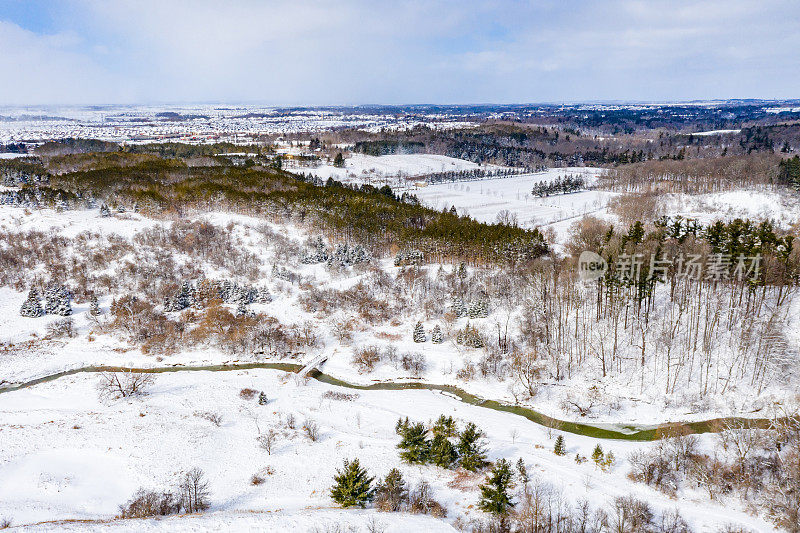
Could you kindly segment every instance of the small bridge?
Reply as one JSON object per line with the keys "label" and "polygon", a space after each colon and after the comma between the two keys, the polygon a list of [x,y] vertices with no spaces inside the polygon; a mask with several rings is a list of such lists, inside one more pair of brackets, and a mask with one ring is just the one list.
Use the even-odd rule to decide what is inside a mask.
{"label": "small bridge", "polygon": [[329,354],[321,354],[313,359],[301,369],[298,371],[297,376],[298,378],[303,379],[308,376],[309,373],[323,363],[329,358]]}

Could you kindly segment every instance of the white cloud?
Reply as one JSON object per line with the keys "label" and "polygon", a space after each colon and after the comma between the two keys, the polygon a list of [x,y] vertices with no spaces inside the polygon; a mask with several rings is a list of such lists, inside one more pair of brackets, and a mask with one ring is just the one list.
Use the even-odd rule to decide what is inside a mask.
{"label": "white cloud", "polygon": [[23,29],[12,23],[0,20],[0,67],[4,80],[0,88],[0,103],[7,104],[46,103],[101,103],[125,98],[124,91],[118,90],[101,67],[95,64],[80,51],[81,38],[73,33],[61,33],[53,35],[39,35]]}
{"label": "white cloud", "polygon": [[647,99],[680,99],[737,96],[790,97],[800,81],[796,51],[800,36],[795,29],[800,8],[787,0],[770,0],[757,4],[743,0],[694,2],[683,1],[533,2],[403,0],[395,2],[348,0],[337,2],[288,1],[134,0],[73,0],[73,16],[63,21],[63,31],[51,36],[34,34],[8,22],[0,23],[0,50],[0,66],[20,82],[0,87],[0,103],[75,101],[259,101],[282,104],[527,101],[624,98]]}

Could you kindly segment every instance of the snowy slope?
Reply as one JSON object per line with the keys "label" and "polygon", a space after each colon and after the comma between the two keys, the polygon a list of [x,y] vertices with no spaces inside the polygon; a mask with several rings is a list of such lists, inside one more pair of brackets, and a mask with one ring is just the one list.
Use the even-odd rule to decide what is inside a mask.
{"label": "snowy slope", "polygon": [[[487,433],[490,459],[524,459],[534,477],[550,481],[563,491],[567,502],[585,498],[598,507],[616,496],[634,493],[649,500],[658,512],[676,508],[702,532],[719,523],[736,522],[765,532],[770,527],[726,502],[701,503],[701,493],[688,492],[678,501],[628,480],[625,458],[633,450],[654,445],[622,442],[602,442],[618,459],[617,465],[605,474],[590,463],[575,464],[574,454],[590,455],[597,439],[566,435],[567,457],[552,455],[552,439],[546,429],[514,415],[463,404],[442,394],[425,391],[363,391],[348,400],[326,398],[326,391],[353,392],[315,382],[298,383],[293,376],[270,370],[195,372],[159,374],[147,395],[127,400],[99,400],[96,387],[100,376],[89,374],[71,376],[23,390],[0,394],[0,479],[0,515],[19,525],[55,519],[110,519],[139,486],[155,490],[170,488],[179,472],[199,465],[210,482],[212,511],[209,517],[147,522],[145,528],[196,528],[304,525],[320,516],[343,523],[364,523],[364,511],[319,511],[335,507],[327,493],[334,473],[344,459],[358,457],[371,474],[381,476],[396,466],[412,484],[424,478],[432,484],[436,498],[450,509],[446,521],[482,516],[475,508],[478,478],[462,489],[452,485],[456,473],[431,466],[410,466],[399,461],[394,423],[401,415],[427,422],[442,413],[455,416],[462,426],[471,420]],[[432,527],[422,518],[379,514],[378,519],[398,527]],[[256,437],[273,427],[280,435],[271,455],[259,447]],[[271,402],[264,406],[240,397],[239,390],[246,387],[265,391]],[[321,437],[316,443],[306,439],[300,427],[307,419],[319,424]],[[210,411],[223,417],[219,427],[198,415]],[[115,525],[112,529],[126,530],[141,526],[139,520]],[[256,487],[248,482],[254,473],[267,480]],[[289,414],[296,418],[295,430],[286,426]]]}

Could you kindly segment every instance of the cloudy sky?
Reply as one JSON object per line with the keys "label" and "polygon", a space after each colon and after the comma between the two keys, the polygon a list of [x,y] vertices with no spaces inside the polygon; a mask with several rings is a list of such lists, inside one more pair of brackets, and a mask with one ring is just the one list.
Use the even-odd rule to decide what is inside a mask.
{"label": "cloudy sky", "polygon": [[221,102],[302,105],[377,103],[488,103],[635,100],[655,101],[724,98],[800,98],[800,3],[793,0],[658,1],[596,0],[569,1],[413,0],[260,1],[252,0],[0,0],[0,105],[43,104]]}

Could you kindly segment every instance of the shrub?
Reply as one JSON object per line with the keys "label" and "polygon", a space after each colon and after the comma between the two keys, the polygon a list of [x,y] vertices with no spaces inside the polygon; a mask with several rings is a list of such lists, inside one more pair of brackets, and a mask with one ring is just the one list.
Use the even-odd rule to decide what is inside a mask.
{"label": "shrub", "polygon": [[307,437],[313,442],[317,442],[319,439],[319,428],[318,424],[314,421],[309,419],[305,421],[302,427]]}
{"label": "shrub", "polygon": [[359,398],[359,394],[353,393],[345,393],[337,391],[326,391],[322,396],[323,399],[326,399],[338,401],[353,401]]}
{"label": "shrub", "polygon": [[244,399],[245,400],[251,400],[260,392],[258,391],[253,389],[247,388],[243,388],[240,392],[239,394],[240,398]]}
{"label": "shrub", "polygon": [[427,514],[439,518],[445,518],[448,512],[444,506],[433,498],[433,492],[428,482],[422,479],[409,494],[409,511],[416,514]]}
{"label": "shrub", "polygon": [[163,516],[178,513],[181,507],[180,502],[174,493],[164,492],[147,491],[143,489],[139,489],[134,495],[132,499],[120,507],[120,518],[142,518],[156,516]]}
{"label": "shrub", "polygon": [[196,412],[194,416],[207,420],[217,427],[221,426],[223,419],[222,415],[214,412]]}
{"label": "shrub", "polygon": [[617,497],[614,501],[610,518],[610,524],[612,531],[639,532],[644,532],[649,531],[654,519],[654,513],[647,503],[632,496]]}
{"label": "shrub", "polygon": [[47,330],[48,331],[47,335],[51,338],[61,338],[65,337],[70,338],[77,336],[77,331],[75,327],[74,320],[70,317],[59,320],[57,320],[49,324]]}
{"label": "shrub", "polygon": [[380,361],[381,358],[379,349],[375,346],[370,346],[363,348],[359,348],[354,351],[353,359],[352,360],[360,372],[371,372]]}
{"label": "shrub", "polygon": [[403,369],[412,373],[415,377],[419,377],[426,371],[426,360],[424,355],[419,353],[406,353],[401,356],[401,364]]}
{"label": "shrub", "polygon": [[108,397],[116,399],[135,396],[143,394],[146,390],[154,381],[154,374],[131,372],[105,372],[101,374],[101,379],[98,387],[101,397]]}
{"label": "shrub", "polygon": [[258,436],[257,439],[260,445],[263,449],[267,451],[268,455],[271,455],[271,452],[276,442],[278,437],[278,433],[274,429],[270,428],[266,433]]}

